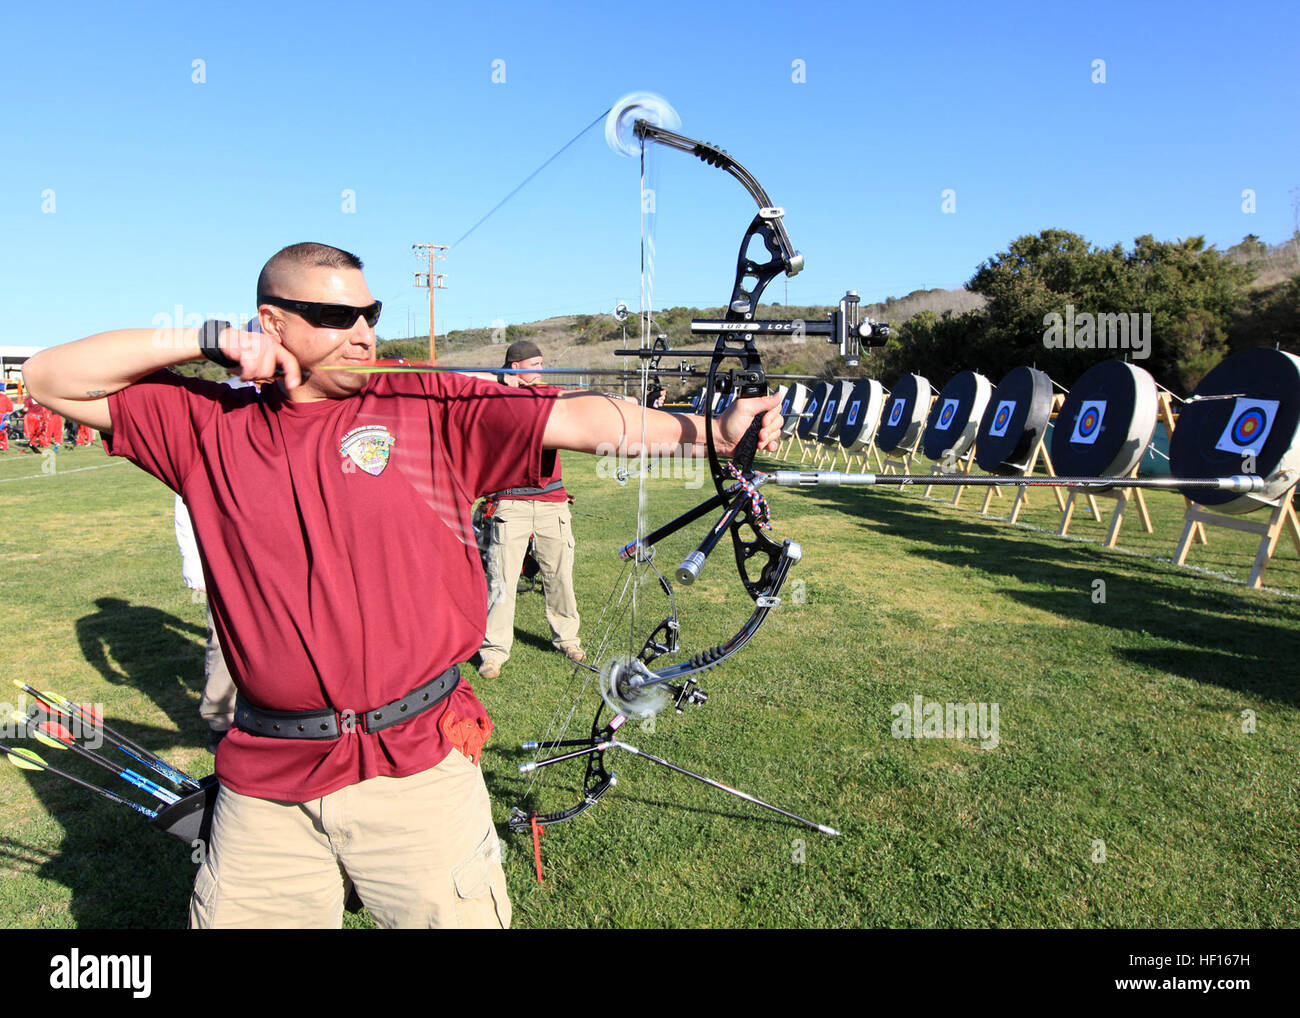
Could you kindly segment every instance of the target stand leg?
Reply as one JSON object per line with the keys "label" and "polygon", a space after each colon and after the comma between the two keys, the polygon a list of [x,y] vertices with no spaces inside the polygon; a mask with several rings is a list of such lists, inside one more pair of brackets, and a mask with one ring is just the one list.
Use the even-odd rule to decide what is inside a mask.
{"label": "target stand leg", "polygon": [[1283,497],[1266,522],[1257,522],[1214,512],[1195,504],[1190,504],[1185,515],[1185,524],[1174,558],[1174,564],[1184,565],[1196,530],[1200,528],[1203,536],[1205,526],[1218,526],[1260,535],[1261,539],[1250,570],[1248,586],[1258,589],[1262,584],[1263,574],[1275,551],[1283,532],[1288,533],[1296,550],[1300,555],[1300,522],[1293,504],[1294,487]]}

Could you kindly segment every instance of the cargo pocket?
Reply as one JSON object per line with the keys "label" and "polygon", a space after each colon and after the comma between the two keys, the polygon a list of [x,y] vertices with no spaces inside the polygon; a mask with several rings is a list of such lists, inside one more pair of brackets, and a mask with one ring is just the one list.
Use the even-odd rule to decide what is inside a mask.
{"label": "cargo pocket", "polygon": [[218,889],[216,877],[209,863],[205,860],[198,870],[192,894],[189,912],[189,928],[194,929],[210,929],[215,927],[215,914],[218,896]]}
{"label": "cargo pocket", "polygon": [[459,928],[508,928],[511,920],[511,907],[506,891],[504,873],[502,868],[500,844],[494,828],[489,828],[487,835],[470,856],[452,870],[452,877],[457,897],[456,905]]}

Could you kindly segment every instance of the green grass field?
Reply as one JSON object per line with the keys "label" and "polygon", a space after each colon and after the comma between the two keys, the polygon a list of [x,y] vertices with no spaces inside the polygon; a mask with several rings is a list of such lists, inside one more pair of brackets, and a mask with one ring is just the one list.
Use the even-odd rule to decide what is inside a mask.
{"label": "green grass field", "polygon": [[[1300,924],[1300,674],[1300,562],[1284,542],[1259,592],[1243,585],[1257,539],[1216,528],[1183,569],[1169,563],[1181,526],[1183,500],[1167,492],[1149,495],[1156,533],[1147,536],[1131,517],[1114,552],[1099,546],[1106,527],[1078,513],[1070,539],[1056,537],[1056,501],[1040,492],[1018,526],[978,516],[979,494],[967,493],[960,508],[895,490],[768,490],[776,537],[793,537],[805,548],[782,605],[746,649],[700,681],[711,702],[659,718],[652,734],[630,724],[626,741],[844,831],[834,840],[628,756],[614,759],[619,785],[583,817],[550,829],[543,840],[546,883],[534,880],[531,840],[505,833],[504,816],[524,795],[520,741],[541,735],[571,674],[549,644],[540,594],[520,595],[515,652],[499,679],[474,684],[498,725],[483,761],[507,848],[506,866],[518,927],[1268,927]],[[195,774],[212,769],[197,708],[202,678],[203,607],[182,584],[172,528],[172,496],[159,482],[95,449],[60,452],[50,474],[33,454],[0,454],[0,665],[5,676],[103,706],[109,723]],[[142,818],[43,774],[0,768],[0,928],[182,928],[195,867],[188,846],[151,830]],[[619,569],[612,550],[632,535],[637,491],[598,477],[594,458],[565,456],[578,542],[576,577],[587,645]],[[677,592],[687,653],[729,636],[752,609],[722,548],[697,586]],[[998,745],[985,749],[974,739],[892,737],[892,704],[925,701],[998,705]],[[649,482],[651,527],[688,508],[708,492],[663,479]],[[544,812],[574,803],[580,771],[551,774],[534,801]],[[697,527],[666,542],[660,563],[672,567],[701,537]],[[646,587],[642,639],[664,611]],[[393,618],[428,625],[421,606],[393,606]],[[573,730],[582,735],[595,703],[580,708]]]}

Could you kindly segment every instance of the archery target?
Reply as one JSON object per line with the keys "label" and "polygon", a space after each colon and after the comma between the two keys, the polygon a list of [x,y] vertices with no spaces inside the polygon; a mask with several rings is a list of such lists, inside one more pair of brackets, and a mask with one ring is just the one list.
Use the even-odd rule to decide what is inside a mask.
{"label": "archery target", "polygon": [[814,389],[811,397],[805,406],[796,430],[799,438],[806,440],[815,437],[822,410],[831,392],[831,382],[821,382]]}
{"label": "archery target", "polygon": [[878,380],[864,378],[856,383],[847,399],[845,415],[840,427],[839,438],[842,447],[849,452],[856,452],[868,448],[876,434],[884,401],[884,388]]}
{"label": "archery target", "polygon": [[976,437],[976,463],[988,473],[1025,473],[1029,468],[1029,461],[1038,443],[1047,429],[1052,403],[1052,382],[1045,373],[1025,365],[1013,369],[1004,376],[993,393]]}
{"label": "archery target", "polygon": [[915,374],[909,374],[899,380],[893,390],[885,422],[878,431],[877,446],[886,453],[898,450],[906,452],[913,451],[918,443],[929,407],[932,389],[927,379]]}
{"label": "archery target", "polygon": [[1101,431],[1101,424],[1105,415],[1107,404],[1107,400],[1089,400],[1084,402],[1075,420],[1075,426],[1070,441],[1079,444],[1094,444]]}
{"label": "archery target", "polygon": [[1170,468],[1174,477],[1214,477],[1253,473],[1267,478],[1262,492],[1246,494],[1224,491],[1185,489],[1182,493],[1192,500],[1222,512],[1237,514],[1276,505],[1300,476],[1300,357],[1276,349],[1254,348],[1231,355],[1210,371],[1197,387],[1194,395],[1226,397],[1186,404],[1179,415],[1170,447]]}
{"label": "archery target", "polygon": [[994,437],[1005,437],[1012,416],[1016,407],[1015,400],[1002,400],[996,406],[993,421],[989,428],[989,436]]}
{"label": "archery target", "polygon": [[792,436],[800,422],[800,416],[806,407],[810,394],[808,387],[800,383],[794,383],[787,391],[782,403],[781,412],[783,417],[782,434],[785,439]]}
{"label": "archery target", "polygon": [[1237,397],[1233,412],[1215,448],[1228,452],[1257,456],[1267,439],[1280,405],[1279,401]]}
{"label": "archery target", "polygon": [[1093,366],[1072,387],[1057,418],[1051,440],[1051,452],[1056,472],[1061,476],[1126,476],[1141,459],[1154,434],[1158,407],[1156,384],[1151,375],[1143,369],[1119,360],[1109,360]]}
{"label": "archery target", "polygon": [[945,384],[930,413],[923,440],[923,448],[927,458],[937,461],[943,460],[947,454],[959,458],[969,451],[992,393],[992,386],[985,377],[973,371],[962,371]]}
{"label": "archery target", "polygon": [[842,421],[853,386],[853,382],[843,381],[831,382],[831,389],[821,413],[817,431],[818,442],[829,443],[837,441]]}

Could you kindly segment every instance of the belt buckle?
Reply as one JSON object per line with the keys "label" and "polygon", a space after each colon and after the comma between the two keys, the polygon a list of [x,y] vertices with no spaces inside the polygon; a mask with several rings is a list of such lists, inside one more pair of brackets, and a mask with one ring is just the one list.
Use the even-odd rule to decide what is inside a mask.
{"label": "belt buckle", "polygon": [[363,732],[367,731],[365,723],[365,715],[348,708],[338,713],[337,720],[339,735],[350,735],[359,729]]}

